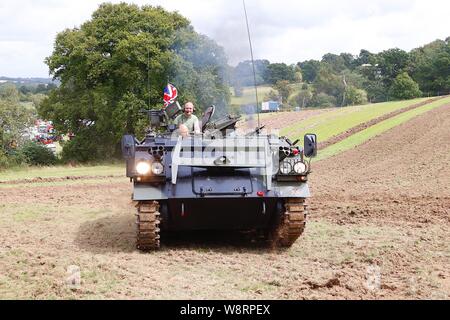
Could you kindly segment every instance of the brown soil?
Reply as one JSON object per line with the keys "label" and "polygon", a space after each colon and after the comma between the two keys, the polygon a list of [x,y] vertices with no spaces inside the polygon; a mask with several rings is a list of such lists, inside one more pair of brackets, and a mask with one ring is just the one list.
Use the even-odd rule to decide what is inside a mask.
{"label": "brown soil", "polygon": [[[450,150],[450,104],[423,114],[350,151],[314,164],[310,181],[313,197],[310,202],[310,213],[304,236],[289,250],[279,251],[249,245],[244,241],[236,241],[228,235],[180,235],[165,242],[160,252],[141,254],[134,249],[134,211],[130,198],[131,187],[126,178],[121,182],[100,179],[96,184],[58,186],[54,185],[37,186],[12,184],[0,190],[0,298],[57,298],[192,299],[450,299]],[[82,285],[72,288],[67,282],[71,264],[80,268]]]}

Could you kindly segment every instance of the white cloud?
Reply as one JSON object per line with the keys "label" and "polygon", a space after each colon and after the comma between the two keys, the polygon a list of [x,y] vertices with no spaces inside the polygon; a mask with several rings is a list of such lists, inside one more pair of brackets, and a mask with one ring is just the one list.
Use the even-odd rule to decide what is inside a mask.
{"label": "white cloud", "polygon": [[[374,0],[370,1],[350,0],[333,1],[329,0],[283,0],[246,0],[255,54],[255,58],[265,58],[273,62],[282,62],[292,63],[311,58],[320,59],[322,55],[328,52],[338,53],[346,51],[356,55],[362,48],[375,52],[394,47],[409,50],[439,38],[443,39],[450,36],[450,24],[447,16],[450,11],[450,2],[442,0]],[[15,76],[48,76],[48,70],[43,61],[52,51],[54,39],[57,33],[67,28],[78,26],[90,18],[92,13],[102,1],[96,0],[0,0],[0,75]],[[248,40],[246,32],[243,9],[241,0],[136,0],[131,2],[141,5],[147,4],[160,5],[171,11],[176,10],[191,20],[196,30],[211,37],[224,46],[231,64],[249,58]],[[122,1],[113,0],[109,2],[117,3]]]}

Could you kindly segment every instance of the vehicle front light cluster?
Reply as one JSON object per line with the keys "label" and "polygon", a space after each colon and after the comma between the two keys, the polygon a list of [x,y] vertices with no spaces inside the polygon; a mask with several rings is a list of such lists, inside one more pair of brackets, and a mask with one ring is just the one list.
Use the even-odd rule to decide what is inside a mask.
{"label": "vehicle front light cluster", "polygon": [[152,173],[156,175],[161,175],[163,173],[164,169],[163,165],[159,162],[154,162],[151,167]]}
{"label": "vehicle front light cluster", "polygon": [[136,167],[136,171],[138,174],[143,176],[148,175],[151,173],[155,175],[159,175],[163,174],[164,170],[164,166],[159,162],[155,162],[151,163],[150,161],[145,160],[141,160],[137,162]]}
{"label": "vehicle front light cluster", "polygon": [[306,172],[307,170],[306,164],[302,162],[298,162],[294,164],[294,172],[298,174],[302,174]]}
{"label": "vehicle front light cluster", "polygon": [[292,165],[288,162],[282,162],[280,165],[280,171],[281,173],[286,175],[291,173],[292,171]]}
{"label": "vehicle front light cluster", "polygon": [[151,168],[151,166],[149,162],[147,161],[139,161],[136,165],[136,170],[138,174],[142,175],[146,175],[150,172]]}
{"label": "vehicle front light cluster", "polygon": [[284,175],[295,174],[303,174],[307,172],[307,165],[304,163],[300,161],[296,162],[292,164],[288,161],[284,161],[280,163],[280,173]]}

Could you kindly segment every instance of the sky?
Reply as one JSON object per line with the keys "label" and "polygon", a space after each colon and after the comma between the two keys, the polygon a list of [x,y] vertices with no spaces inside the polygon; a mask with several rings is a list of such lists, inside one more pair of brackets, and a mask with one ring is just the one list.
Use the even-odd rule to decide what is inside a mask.
{"label": "sky", "polygon": [[[267,59],[271,62],[295,63],[310,59],[320,59],[326,53],[338,53],[346,52],[357,55],[362,48],[375,53],[391,48],[399,48],[407,51],[438,39],[444,39],[450,36],[450,1],[444,0],[333,0],[246,0],[246,4],[252,38],[255,59]],[[44,62],[45,57],[51,55],[56,34],[67,28],[77,27],[89,19],[99,4],[106,1],[90,0],[0,0],[0,76],[17,77],[49,77],[48,68]],[[242,0],[131,0],[126,2],[141,5],[160,5],[171,11],[177,11],[189,19],[197,32],[207,35],[224,47],[230,65],[236,65],[239,61],[250,60],[250,54]],[[118,3],[122,1],[111,0],[107,2]]]}

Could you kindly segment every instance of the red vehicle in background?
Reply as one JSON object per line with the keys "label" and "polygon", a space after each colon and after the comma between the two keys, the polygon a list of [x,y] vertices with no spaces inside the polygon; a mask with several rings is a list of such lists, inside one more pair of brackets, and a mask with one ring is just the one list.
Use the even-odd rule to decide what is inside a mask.
{"label": "red vehicle in background", "polygon": [[57,135],[52,122],[50,121],[36,120],[34,127],[32,128],[33,136],[32,140],[45,146],[49,149],[56,154],[56,147],[55,142],[59,141],[63,138],[59,135]]}
{"label": "red vehicle in background", "polygon": [[60,136],[56,134],[54,127],[51,121],[36,120],[35,125],[35,135],[34,140],[45,145],[51,144],[62,139]]}

